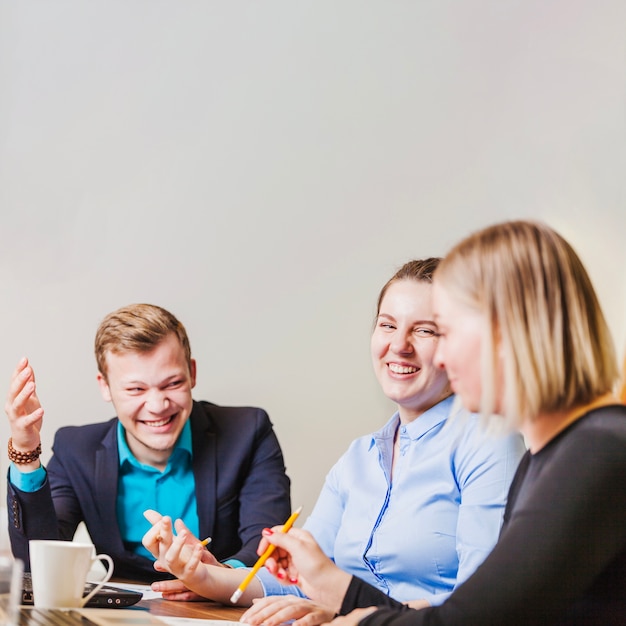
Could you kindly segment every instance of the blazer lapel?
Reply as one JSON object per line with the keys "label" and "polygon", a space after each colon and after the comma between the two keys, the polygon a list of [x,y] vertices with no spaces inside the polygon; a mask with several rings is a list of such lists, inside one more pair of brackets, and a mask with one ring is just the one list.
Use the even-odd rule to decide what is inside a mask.
{"label": "blazer lapel", "polygon": [[195,489],[199,521],[199,527],[200,537],[212,536],[216,518],[217,486],[216,482],[217,470],[216,436],[211,428],[210,417],[201,404],[195,402],[190,418],[192,430],[193,469],[195,484]]}
{"label": "blazer lapel", "polygon": [[117,491],[119,472],[119,462],[117,442],[117,420],[115,420],[103,439],[95,455],[95,483],[98,487],[97,504],[102,522],[102,527],[106,529],[107,537],[120,553],[125,550],[120,533],[117,517]]}

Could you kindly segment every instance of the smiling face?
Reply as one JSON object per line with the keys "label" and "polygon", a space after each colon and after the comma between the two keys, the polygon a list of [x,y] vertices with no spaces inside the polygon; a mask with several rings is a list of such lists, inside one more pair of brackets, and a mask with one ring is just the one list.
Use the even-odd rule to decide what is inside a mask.
{"label": "smiling face", "polygon": [[375,328],[371,338],[371,353],[375,373],[385,395],[398,404],[400,417],[405,423],[412,420],[450,394],[446,373],[440,368],[436,367],[433,360],[437,344],[437,327],[433,319],[432,296],[432,285],[428,282],[402,278],[390,284],[381,302]]}
{"label": "smiling face", "polygon": [[476,310],[451,297],[447,290],[435,281],[433,288],[434,315],[440,335],[435,357],[435,362],[437,366],[446,370],[452,389],[460,398],[464,407],[473,412],[480,412],[482,387],[481,380],[481,351],[485,329],[484,317]]}
{"label": "smiling face", "polygon": [[192,410],[192,389],[195,385],[196,367],[193,358],[189,366],[183,347],[174,333],[170,333],[149,352],[106,352],[107,375],[106,380],[102,373],[98,373],[98,382],[104,399],[113,403],[119,419],[126,431],[127,442],[131,451],[140,462],[163,469]]}

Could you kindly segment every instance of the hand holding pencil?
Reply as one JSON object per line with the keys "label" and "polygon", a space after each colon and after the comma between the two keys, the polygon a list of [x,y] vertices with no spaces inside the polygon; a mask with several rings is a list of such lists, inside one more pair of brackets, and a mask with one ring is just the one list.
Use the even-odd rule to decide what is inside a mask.
{"label": "hand holding pencil", "polygon": [[[286,584],[297,584],[306,596],[339,612],[341,604],[349,585],[352,576],[338,568],[324,553],[309,531],[293,527],[287,534],[281,526],[273,529],[263,531],[263,540],[258,548],[263,549],[267,544],[271,544],[261,557],[265,563],[269,572]],[[273,548],[269,556],[265,556],[269,548]],[[246,613],[240,620],[245,622]],[[236,593],[230,601],[236,600]]]}
{"label": "hand holding pencil", "polygon": [[[233,594],[230,600],[233,604],[238,601],[250,582],[258,571],[265,563],[267,559],[273,552],[276,546],[270,544],[261,555],[246,577],[244,579]],[[303,507],[300,507],[292,513],[282,528],[282,533],[287,533],[299,515]]]}

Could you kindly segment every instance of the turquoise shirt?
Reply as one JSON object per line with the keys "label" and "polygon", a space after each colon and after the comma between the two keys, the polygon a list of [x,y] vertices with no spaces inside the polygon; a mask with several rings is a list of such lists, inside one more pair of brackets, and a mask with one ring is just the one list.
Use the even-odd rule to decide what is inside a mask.
{"label": "turquoise shirt", "polygon": [[[153,556],[142,546],[141,539],[151,526],[142,513],[147,509],[154,509],[175,519],[181,518],[194,535],[198,537],[199,523],[195,498],[195,481],[192,468],[192,451],[191,428],[189,421],[185,424],[166,467],[163,472],[151,466],[142,464],[135,458],[127,444],[125,430],[119,420],[117,425],[119,466],[116,512],[121,536],[125,546],[128,550],[154,560]],[[10,481],[19,489],[26,492],[34,492],[42,487],[46,479],[46,469],[42,466],[33,472],[23,473],[11,462],[10,471]]]}
{"label": "turquoise shirt", "polygon": [[[192,464],[192,444],[191,425],[187,420],[166,467],[163,472],[151,466],[142,464],[135,458],[127,444],[125,430],[118,420],[117,430],[119,466],[116,512],[121,536],[125,546],[128,550],[153,560],[155,558],[142,546],[141,539],[151,526],[142,513],[147,509],[153,509],[176,520],[180,518],[195,536],[198,537],[199,523],[195,495],[195,481]],[[42,466],[33,472],[23,473],[11,462],[9,471],[11,483],[23,492],[34,492],[42,487],[46,479],[46,469]],[[242,562],[236,559],[229,559],[223,562],[236,568],[245,566]]]}
{"label": "turquoise shirt", "polygon": [[[173,520],[180,518],[197,538],[199,531],[199,524],[195,496],[195,482],[192,465],[192,443],[191,428],[189,420],[185,425],[166,467],[163,472],[137,461],[127,445],[125,430],[118,420],[117,430],[120,465],[116,511],[121,537],[127,549],[153,560],[152,555],[142,546],[141,539],[151,526],[142,513],[149,508],[171,516]],[[23,492],[34,492],[42,487],[46,479],[46,471],[43,465],[35,471],[23,473],[11,462],[9,471],[11,483]],[[243,563],[236,559],[229,559],[223,562],[234,567],[244,567]]]}
{"label": "turquoise shirt", "polygon": [[[142,546],[141,539],[150,528],[150,524],[142,514],[147,509],[153,509],[164,515],[168,515],[174,520],[180,518],[197,538],[199,526],[192,461],[191,434],[191,424],[187,420],[163,473],[152,466],[140,463],[130,450],[126,441],[126,432],[121,422],[117,422],[117,449],[120,461],[120,469],[117,485],[117,519],[124,544],[127,550],[154,560],[153,556]],[[11,462],[10,473],[10,480],[18,489],[28,492],[36,491],[41,488],[46,480],[46,471],[43,465],[34,471],[23,473]]]}
{"label": "turquoise shirt", "polygon": [[152,555],[144,547],[141,542],[143,536],[150,529],[150,523],[144,518],[143,513],[146,509],[153,509],[165,515],[169,515],[174,520],[180,518],[197,538],[199,531],[199,524],[195,496],[195,483],[192,467],[192,444],[190,423],[187,421],[163,472],[153,467],[140,463],[134,456],[127,444],[125,430],[120,421],[117,426],[119,459],[120,465],[116,510],[119,527],[126,549],[151,559]]}

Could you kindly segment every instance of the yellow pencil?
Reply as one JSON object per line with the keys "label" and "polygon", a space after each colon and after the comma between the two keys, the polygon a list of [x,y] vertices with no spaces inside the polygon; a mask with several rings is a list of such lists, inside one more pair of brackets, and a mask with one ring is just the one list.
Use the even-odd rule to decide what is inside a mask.
{"label": "yellow pencil", "polygon": [[[269,556],[273,553],[275,546],[270,544],[264,552],[259,558],[248,574],[240,584],[230,599],[231,603],[236,603],[239,599],[256,573],[263,565]],[[302,506],[295,511],[290,516],[282,528],[282,533],[287,533],[299,515],[302,509]]]}

